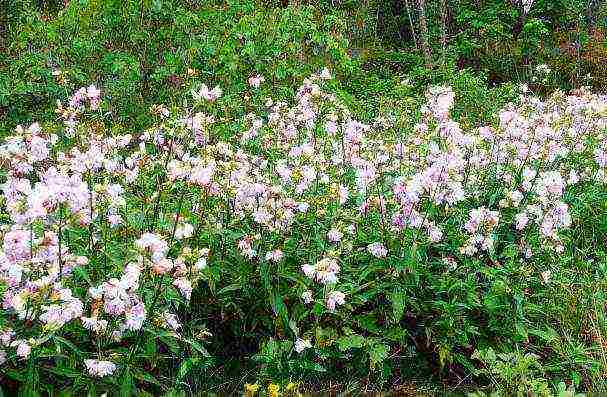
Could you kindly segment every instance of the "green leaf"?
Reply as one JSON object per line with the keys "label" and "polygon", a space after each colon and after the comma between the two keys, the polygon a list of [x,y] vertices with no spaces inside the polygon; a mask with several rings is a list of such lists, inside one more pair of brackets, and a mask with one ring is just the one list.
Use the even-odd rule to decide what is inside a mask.
{"label": "green leaf", "polygon": [[65,345],[66,346],[80,357],[84,357],[85,355],[81,350],[76,347],[73,343],[59,336],[55,335],[51,337],[53,338],[52,339]]}
{"label": "green leaf", "polygon": [[138,370],[134,370],[133,374],[134,378],[138,379],[142,381],[160,386],[161,382],[156,379],[155,377],[148,373],[143,370],[136,369]]}
{"label": "green leaf", "polygon": [[405,295],[404,291],[400,289],[397,289],[391,294],[390,299],[392,304],[392,308],[395,320],[398,322],[402,319],[404,313],[405,303]]}
{"label": "green leaf", "polygon": [[318,363],[306,361],[302,361],[304,362],[298,363],[301,368],[317,372],[325,372],[327,371],[323,366]]}
{"label": "green leaf", "polygon": [[210,355],[206,349],[198,342],[192,339],[188,338],[184,338],[183,340],[187,343],[191,345],[194,349],[205,357],[210,357]]}
{"label": "green leaf", "polygon": [[178,373],[178,378],[179,380],[183,380],[187,375],[191,369],[195,367],[199,362],[200,360],[197,358],[188,358],[181,363]]}
{"label": "green leaf", "polygon": [[285,305],[283,300],[281,296],[277,294],[276,294],[273,299],[273,309],[275,313],[279,315],[283,324],[284,329],[287,330],[289,327],[289,319],[286,305]]}
{"label": "green leaf", "polygon": [[380,329],[377,324],[376,325],[377,320],[374,314],[372,313],[356,316],[356,319],[360,327],[361,327],[370,332],[375,333],[380,332]]}
{"label": "green leaf", "polygon": [[360,348],[364,346],[365,340],[362,336],[355,334],[351,335],[340,337],[337,341],[338,346],[341,351],[346,351],[352,348]]}
{"label": "green leaf", "polygon": [[43,368],[47,371],[58,375],[63,376],[70,378],[76,378],[80,376],[82,372],[69,368],[54,367],[50,367],[48,368]]}
{"label": "green leaf", "polygon": [[374,369],[376,365],[384,361],[388,357],[389,347],[383,344],[374,344],[369,350],[370,365],[371,369]]}

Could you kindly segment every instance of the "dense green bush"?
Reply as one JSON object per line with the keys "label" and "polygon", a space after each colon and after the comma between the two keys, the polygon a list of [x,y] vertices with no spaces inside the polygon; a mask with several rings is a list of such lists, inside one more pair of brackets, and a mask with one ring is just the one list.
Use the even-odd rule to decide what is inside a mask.
{"label": "dense green bush", "polygon": [[[146,112],[153,103],[177,101],[190,87],[193,77],[214,79],[225,87],[243,88],[249,75],[263,71],[281,96],[290,95],[295,83],[322,65],[329,64],[338,72],[347,76],[352,70],[344,39],[332,31],[337,28],[333,19],[318,14],[312,7],[289,7],[282,9],[259,7],[252,1],[233,1],[228,4],[208,2],[198,3],[159,1],[110,1],[78,0],[44,20],[34,7],[22,11],[10,34],[0,81],[0,105],[7,116],[4,120],[4,128],[11,128],[18,123],[30,121],[33,113],[41,115],[40,120],[51,120],[56,99],[65,94],[65,87],[71,89],[92,81],[103,87],[111,101],[111,110],[115,121],[140,129],[151,124]],[[60,84],[51,72],[57,68],[69,84]]]}
{"label": "dense green bush", "polygon": [[[314,3],[306,6],[264,7],[251,0],[247,1],[190,3],[182,1],[72,1],[67,8],[47,6],[42,13],[31,1],[21,0],[8,12],[9,32],[5,32],[6,50],[0,59],[0,111],[4,116],[0,122],[6,131],[21,123],[31,122],[34,113],[39,121],[52,120],[55,101],[68,91],[91,81],[102,87],[112,101],[111,111],[114,121],[135,129],[145,128],[152,122],[146,112],[153,103],[177,102],[182,94],[190,89],[193,81],[207,77],[226,87],[243,88],[248,75],[263,72],[270,79],[280,97],[288,97],[300,79],[322,66],[329,65],[340,78],[340,89],[352,105],[372,116],[383,98],[396,97],[400,82],[408,80],[419,94],[431,83],[470,80],[469,88],[480,93],[489,81],[468,72],[459,72],[454,63],[431,72],[423,68],[423,59],[414,52],[387,51],[377,46],[370,31],[356,33],[346,17],[361,18],[360,14],[352,15],[354,6],[342,3],[336,8]],[[472,107],[469,113],[478,122],[483,119]],[[362,26],[370,26],[370,20],[361,20]],[[54,70],[62,72],[58,77],[53,75]],[[493,103],[496,109],[504,102]]]}

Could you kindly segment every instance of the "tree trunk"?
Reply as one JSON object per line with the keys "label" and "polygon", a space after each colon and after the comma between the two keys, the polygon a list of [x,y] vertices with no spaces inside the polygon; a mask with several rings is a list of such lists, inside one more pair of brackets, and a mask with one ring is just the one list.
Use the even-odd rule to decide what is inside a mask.
{"label": "tree trunk", "polygon": [[411,34],[412,37],[416,48],[417,49],[419,50],[419,44],[416,32],[411,15],[411,8],[410,8],[408,0],[404,0],[407,14],[409,22]]}
{"label": "tree trunk", "polygon": [[441,38],[440,42],[442,54],[443,59],[446,55],[447,43],[447,33],[448,7],[448,0],[440,0],[441,24],[440,26],[441,30]]}
{"label": "tree trunk", "polygon": [[420,27],[421,45],[427,68],[431,66],[432,56],[428,42],[428,32],[426,16],[425,11],[425,0],[418,0],[419,23]]}

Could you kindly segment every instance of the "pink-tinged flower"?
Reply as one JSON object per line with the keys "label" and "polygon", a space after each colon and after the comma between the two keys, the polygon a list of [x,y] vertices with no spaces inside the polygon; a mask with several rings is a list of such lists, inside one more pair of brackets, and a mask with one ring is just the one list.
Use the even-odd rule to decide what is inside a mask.
{"label": "pink-tinged flower", "polygon": [[334,228],[327,233],[327,237],[330,242],[340,242],[343,236],[343,232],[342,234],[338,229]]}
{"label": "pink-tinged flower", "polygon": [[29,258],[30,254],[30,232],[22,229],[13,229],[4,235],[4,252],[8,259],[14,262],[24,259]]}
{"label": "pink-tinged flower", "polygon": [[14,337],[15,336],[15,332],[11,329],[6,329],[0,333],[0,343],[5,346],[8,346],[11,341]]}
{"label": "pink-tinged flower", "polygon": [[527,225],[529,220],[527,215],[525,212],[521,212],[516,215],[515,218],[516,225],[515,226],[517,230],[523,230],[526,226]]}
{"label": "pink-tinged flower", "polygon": [[491,127],[489,126],[484,126],[479,128],[479,135],[484,139],[489,141],[493,139],[494,135],[494,133]]}
{"label": "pink-tinged flower", "polygon": [[86,100],[87,89],[83,87],[82,87],[76,91],[72,96],[69,101],[69,106],[73,109],[77,109],[81,107],[81,106]]}
{"label": "pink-tinged flower", "polygon": [[90,105],[92,110],[96,110],[98,108],[100,100],[100,96],[101,92],[95,85],[90,85],[87,89],[86,94],[90,102]]}
{"label": "pink-tinged flower", "polygon": [[302,266],[302,270],[305,275],[309,278],[313,279],[315,275],[315,266],[309,264],[305,264],[303,265]]}
{"label": "pink-tinged flower", "polygon": [[511,121],[515,119],[517,113],[511,110],[504,110],[499,113],[500,125],[505,128]]}
{"label": "pink-tinged flower", "polygon": [[89,374],[89,375],[101,378],[113,374],[117,368],[115,364],[109,361],[105,361],[92,359],[85,359],[84,363]]}
{"label": "pink-tinged flower", "polygon": [[81,316],[83,311],[83,304],[79,299],[69,296],[60,304],[51,304],[53,305],[42,306],[42,313],[39,317],[39,320],[51,329],[58,329],[68,322]]}
{"label": "pink-tinged flower", "polygon": [[146,311],[144,306],[142,302],[138,302],[125,310],[125,318],[124,327],[129,330],[136,331],[141,328],[146,317]]}
{"label": "pink-tinged flower", "polygon": [[122,217],[118,214],[109,214],[107,218],[108,221],[112,227],[115,227],[123,223],[123,221]]}
{"label": "pink-tinged flower", "polygon": [[325,130],[328,134],[333,135],[335,135],[336,134],[338,130],[338,126],[336,122],[332,120],[330,120],[325,123]]}
{"label": "pink-tinged flower", "polygon": [[18,340],[13,342],[13,346],[17,346],[16,351],[17,356],[22,359],[24,359],[28,358],[31,352],[31,346],[24,340]]}
{"label": "pink-tinged flower", "polygon": [[345,294],[339,291],[333,291],[328,294],[328,296],[326,300],[326,304],[329,311],[334,312],[337,306],[339,306],[345,304]]}
{"label": "pink-tinged flower", "polygon": [[470,233],[474,233],[480,228],[485,228],[488,230],[492,230],[496,226],[499,221],[499,212],[495,211],[491,211],[484,207],[479,207],[481,208],[471,209],[468,222],[463,227]]}
{"label": "pink-tinged flower", "polygon": [[599,167],[603,168],[607,167],[607,150],[597,149],[595,151],[595,159]]}
{"label": "pink-tinged flower", "polygon": [[162,315],[162,319],[165,325],[169,328],[174,331],[178,331],[181,327],[181,325],[179,322],[178,317],[174,314],[167,311],[165,311]]}
{"label": "pink-tinged flower", "polygon": [[347,201],[349,196],[349,191],[347,187],[342,185],[340,185],[338,189],[338,196],[340,205],[344,205]]}
{"label": "pink-tinged flower", "polygon": [[200,165],[195,166],[191,171],[189,178],[191,182],[203,187],[208,187],[212,183],[215,172],[215,164],[209,164],[204,166]]}
{"label": "pink-tinged flower", "polygon": [[440,228],[436,227],[437,226],[433,226],[428,229],[428,233],[430,241],[433,242],[438,242],[442,239],[443,235],[443,233]]}
{"label": "pink-tinged flower", "polygon": [[297,353],[302,353],[305,349],[310,348],[312,347],[311,343],[309,339],[305,339],[297,338],[294,344],[294,348]]}
{"label": "pink-tinged flower", "polygon": [[571,185],[577,184],[580,180],[579,174],[574,170],[571,170],[569,174],[569,177],[566,184]]}
{"label": "pink-tinged flower", "polygon": [[267,252],[265,257],[267,261],[278,262],[282,260],[284,256],[283,252],[279,249],[275,249],[275,250],[268,252]]}
{"label": "pink-tinged flower", "polygon": [[213,102],[217,99],[222,96],[223,92],[219,86],[214,87],[211,91],[206,84],[202,84],[199,90],[192,93],[193,98],[198,101],[203,100],[210,101],[208,102]]}
{"label": "pink-tinged flower", "polygon": [[244,256],[250,259],[251,259],[257,256],[257,252],[256,250],[252,248],[252,244],[253,238],[248,236],[238,241],[238,247],[242,254]]}
{"label": "pink-tinged flower", "polygon": [[248,79],[248,83],[251,87],[255,88],[259,88],[261,84],[265,81],[265,78],[261,75],[254,75],[256,76],[252,76]]}
{"label": "pink-tinged flower", "polygon": [[153,262],[152,267],[154,273],[161,275],[170,272],[174,267],[174,263],[172,259],[164,258],[160,259],[160,260]]}
{"label": "pink-tinged flower", "polygon": [[180,292],[185,299],[189,301],[191,297],[192,289],[192,285],[191,281],[186,278],[182,277],[181,277],[174,280],[173,284]]}
{"label": "pink-tinged flower", "polygon": [[145,251],[149,251],[151,254],[151,258],[153,262],[159,262],[165,258],[166,253],[168,250],[168,244],[159,235],[152,233],[143,233],[139,239],[135,241],[135,246],[140,250]]}
{"label": "pink-tinged flower", "polygon": [[385,258],[387,255],[387,250],[383,244],[378,242],[374,242],[376,243],[369,244],[367,248],[367,251],[372,255],[377,258]]}
{"label": "pink-tinged flower", "polygon": [[449,112],[454,102],[455,95],[450,86],[448,87],[437,86],[430,89],[426,95],[426,99],[428,100],[427,109],[437,120],[445,120],[449,117]]}
{"label": "pink-tinged flower", "polygon": [[337,275],[340,270],[340,268],[336,260],[332,258],[324,258],[312,266],[308,264],[302,265],[302,270],[307,277],[318,282],[322,284],[332,284],[338,281]]}

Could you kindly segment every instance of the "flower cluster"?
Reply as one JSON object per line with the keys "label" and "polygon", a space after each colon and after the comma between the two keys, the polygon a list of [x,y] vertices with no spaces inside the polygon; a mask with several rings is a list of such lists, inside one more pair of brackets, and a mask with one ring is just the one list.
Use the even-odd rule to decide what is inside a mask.
{"label": "flower cluster", "polygon": [[[157,124],[138,134],[113,135],[86,122],[87,115],[104,107],[97,87],[81,88],[57,110],[66,127],[59,132],[48,133],[38,123],[19,128],[0,145],[0,158],[6,171],[2,187],[2,203],[6,221],[1,229],[0,292],[7,321],[0,330],[0,361],[16,365],[48,346],[56,335],[79,342],[88,356],[82,364],[91,377],[111,376],[131,361],[146,332],[173,336],[175,345],[184,342],[196,346],[184,333],[192,332],[182,308],[200,295],[215,303],[221,291],[231,291],[243,281],[271,294],[270,314],[297,304],[299,320],[292,320],[295,352],[313,351],[309,318],[340,317],[356,304],[355,295],[379,280],[359,285],[373,270],[376,277],[394,277],[393,264],[416,261],[420,245],[455,270],[458,261],[494,257],[505,234],[520,247],[531,237],[540,242],[534,251],[526,248],[521,253],[526,259],[542,252],[562,252],[568,244],[567,230],[576,222],[567,193],[583,183],[607,184],[607,97],[585,93],[574,97],[557,94],[545,101],[528,96],[498,112],[494,124],[466,129],[450,117],[456,94],[450,87],[430,88],[419,118],[405,132],[389,114],[368,122],[358,121],[345,105],[324,87],[332,73],[325,70],[303,81],[291,104],[264,97],[262,109],[231,114],[221,106],[223,90],[202,85],[193,92],[194,106],[181,111],[158,105],[152,110],[160,116]],[[264,77],[250,76],[247,91],[259,93]],[[231,137],[217,132],[236,131]]]}

